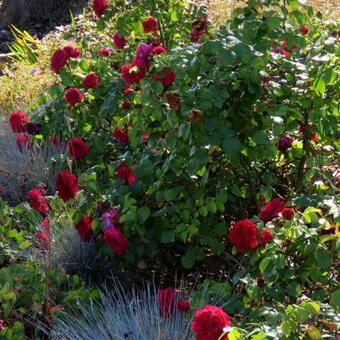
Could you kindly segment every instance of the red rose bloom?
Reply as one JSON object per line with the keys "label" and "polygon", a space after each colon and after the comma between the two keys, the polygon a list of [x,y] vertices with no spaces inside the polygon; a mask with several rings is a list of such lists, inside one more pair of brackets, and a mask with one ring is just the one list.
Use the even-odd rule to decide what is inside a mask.
{"label": "red rose bloom", "polygon": [[66,65],[69,59],[69,54],[63,49],[57,49],[53,54],[51,58],[51,68],[55,73],[59,73],[62,67]]}
{"label": "red rose bloom", "polygon": [[152,17],[149,17],[147,20],[142,22],[142,25],[145,33],[147,33],[156,32],[158,27],[158,23],[156,19]]}
{"label": "red rose bloom", "polygon": [[149,138],[150,137],[148,133],[143,133],[141,137],[142,144],[143,142],[144,144],[148,142]]}
{"label": "red rose bloom", "polygon": [[262,277],[258,277],[257,280],[257,285],[262,288],[263,287],[264,287],[266,282],[264,278],[261,276]]}
{"label": "red rose bloom", "polygon": [[74,106],[78,103],[83,101],[84,97],[84,96],[78,88],[71,88],[67,90],[64,96],[64,100],[72,106]]}
{"label": "red rose bloom", "polygon": [[17,112],[11,112],[10,115],[9,123],[11,128],[14,133],[20,133],[25,131],[26,129],[25,125],[29,122],[29,118],[23,112],[19,111]]}
{"label": "red rose bloom", "polygon": [[263,245],[267,244],[267,243],[271,242],[272,238],[273,238],[273,234],[267,229],[265,229],[261,232],[260,237],[261,241]]}
{"label": "red rose bloom", "polygon": [[143,71],[135,72],[137,71],[131,71],[132,67],[134,67],[134,65],[123,65],[121,69],[121,74],[123,79],[127,85],[128,86],[132,85],[134,83],[139,83],[141,79],[145,76],[145,72]]}
{"label": "red rose bloom", "polygon": [[300,27],[300,32],[304,35],[308,34],[309,30],[309,29],[307,25],[304,25]]}
{"label": "red rose bloom", "polygon": [[127,252],[128,248],[128,242],[126,238],[118,228],[114,227],[111,228],[104,231],[104,241],[107,246],[118,256],[123,254]]}
{"label": "red rose bloom", "polygon": [[295,213],[294,209],[292,208],[284,208],[281,212],[282,215],[284,219],[289,220],[291,220],[293,217]]}
{"label": "red rose bloom", "polygon": [[258,245],[257,236],[258,230],[256,226],[252,221],[248,219],[244,219],[233,224],[233,225],[230,231],[230,243],[235,246],[238,253],[244,253],[251,249],[255,249]]}
{"label": "red rose bloom", "polygon": [[124,100],[122,104],[122,108],[124,109],[128,109],[130,105],[129,101],[128,100]]}
{"label": "red rose bloom", "polygon": [[25,149],[30,150],[32,149],[32,142],[31,142],[26,134],[22,135],[18,135],[16,139],[16,145],[20,152],[22,153]]}
{"label": "red rose bloom", "polygon": [[114,138],[121,144],[127,144],[129,140],[128,131],[128,129],[126,127],[121,130],[118,126],[116,126],[114,132]]}
{"label": "red rose bloom", "polygon": [[99,86],[100,81],[98,76],[94,73],[90,73],[84,78],[83,83],[84,88],[88,89],[93,88],[95,88]]}
{"label": "red rose bloom", "polygon": [[159,45],[160,46],[153,47],[152,50],[152,54],[155,55],[163,54],[167,54],[168,52],[163,46]]}
{"label": "red rose bloom", "polygon": [[111,52],[111,48],[107,47],[106,47],[102,49],[101,50],[101,55],[105,57],[108,57],[109,56]]}
{"label": "red rose bloom", "polygon": [[108,1],[106,0],[93,0],[92,6],[95,13],[98,18],[100,18],[103,14],[105,10],[109,7]]}
{"label": "red rose bloom", "polygon": [[124,49],[124,48],[126,45],[127,41],[125,37],[123,36],[118,35],[118,33],[115,33],[113,36],[113,41],[117,49]]}
{"label": "red rose bloom", "polygon": [[128,185],[132,185],[134,184],[136,179],[134,174],[133,170],[127,167],[122,163],[117,167],[116,172],[116,177],[122,180]]}
{"label": "red rose bloom", "polygon": [[[196,311],[192,325],[192,329],[196,336],[196,340],[217,340],[224,333],[223,329],[231,325],[231,320],[228,314],[224,312],[222,308],[214,306],[207,306],[202,309]],[[225,335],[222,340],[227,340],[229,336]]]}
{"label": "red rose bloom", "polygon": [[65,46],[64,49],[65,53],[66,52],[70,58],[78,58],[80,55],[80,49],[75,47],[69,46]]}
{"label": "red rose bloom", "polygon": [[263,207],[259,217],[264,223],[266,223],[270,221],[279,215],[279,214],[285,207],[284,202],[279,199],[280,198],[276,198],[270,201]]}
{"label": "red rose bloom", "polygon": [[165,67],[164,66],[163,71],[164,76],[153,76],[153,80],[160,81],[163,85],[164,91],[166,91],[172,84],[176,78],[176,72],[171,72],[169,68]]}
{"label": "red rose bloom", "polygon": [[190,307],[190,302],[187,300],[180,300],[179,302],[178,300],[177,306],[178,310],[182,312],[186,312],[190,309],[191,305]]}
{"label": "red rose bloom", "polygon": [[43,194],[42,190],[41,190],[37,188],[33,188],[28,194],[28,195],[30,202],[31,205],[34,210],[43,215],[43,214],[48,212],[49,211],[49,207],[47,202]]}
{"label": "red rose bloom", "polygon": [[158,289],[157,295],[157,299],[161,316],[166,317],[171,315],[175,313],[176,309],[176,305],[177,293],[175,289],[173,288],[168,288],[166,289]]}
{"label": "red rose bloom", "polygon": [[92,219],[90,216],[84,215],[86,216],[83,216],[80,222],[76,225],[76,229],[78,233],[81,240],[84,241],[89,241],[91,238],[93,234],[92,223]]}
{"label": "red rose bloom", "polygon": [[65,170],[66,171],[61,171],[57,173],[56,180],[56,185],[58,192],[60,198],[65,202],[75,198],[77,192],[79,192],[78,184],[78,180],[77,177],[72,175],[69,171]]}
{"label": "red rose bloom", "polygon": [[88,146],[81,138],[75,138],[77,137],[70,139],[68,143],[68,148],[69,154],[73,159],[78,160],[84,159],[89,152],[90,152],[90,148]]}

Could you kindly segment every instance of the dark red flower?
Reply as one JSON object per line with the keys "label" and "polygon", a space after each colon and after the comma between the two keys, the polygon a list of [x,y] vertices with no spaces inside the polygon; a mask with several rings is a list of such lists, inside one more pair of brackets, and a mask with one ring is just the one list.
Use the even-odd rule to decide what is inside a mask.
{"label": "dark red flower", "polygon": [[58,192],[59,197],[65,202],[75,198],[77,192],[79,192],[78,181],[77,177],[72,175],[69,171],[65,170],[66,171],[61,171],[57,173],[56,180],[56,185]]}
{"label": "dark red flower", "polygon": [[86,216],[83,216],[79,223],[76,225],[76,229],[78,233],[81,240],[84,241],[88,241],[92,238],[93,234],[92,223],[92,219],[90,216],[84,215]]}
{"label": "dark red flower", "polygon": [[128,86],[132,85],[134,83],[139,83],[141,79],[145,76],[145,72],[143,71],[139,71],[133,70],[131,69],[135,66],[129,65],[123,65],[121,69],[121,74],[123,79],[127,85]]}
{"label": "dark red flower", "polygon": [[101,50],[101,55],[105,57],[108,57],[111,53],[112,49],[111,51],[111,48],[107,47],[103,48]]}
{"label": "dark red flower", "polygon": [[94,11],[97,17],[100,18],[103,14],[105,10],[109,7],[108,1],[106,0],[93,0],[92,5]]}
{"label": "dark red flower", "polygon": [[315,142],[319,141],[318,140],[318,136],[317,133],[313,132],[310,134],[310,136],[311,140]]}
{"label": "dark red flower", "polygon": [[235,246],[238,253],[244,253],[251,249],[255,249],[258,245],[257,236],[258,230],[256,226],[252,221],[248,219],[244,219],[233,224],[233,225],[230,231],[230,237],[229,235],[230,243]]}
{"label": "dark red flower", "polygon": [[75,47],[69,46],[69,45],[64,47],[64,51],[67,53],[70,58],[78,58],[80,55],[80,49]]}
{"label": "dark red flower", "polygon": [[11,112],[10,115],[9,123],[13,132],[16,133],[26,132],[26,125],[29,121],[29,119],[26,115],[26,114],[20,111],[16,111],[18,112]]}
{"label": "dark red flower", "polygon": [[101,218],[104,228],[104,230],[107,230],[112,228],[115,227],[115,224],[119,223],[120,218],[120,214],[118,210],[114,209],[112,209],[102,214]]}
{"label": "dark red flower", "polygon": [[68,142],[68,148],[69,154],[73,159],[78,160],[84,159],[90,151],[90,149],[86,143],[80,138],[74,137],[75,138],[71,138]]}
{"label": "dark red flower", "polygon": [[151,52],[153,55],[166,54],[168,53],[167,49],[160,45],[153,47]]}
{"label": "dark red flower", "polygon": [[[202,309],[197,310],[195,314],[194,319],[192,323],[192,329],[196,336],[196,340],[215,340],[219,339],[224,332],[224,328],[231,326],[231,320],[228,314],[224,312],[222,308],[215,306],[207,306]],[[221,340],[227,340],[229,336],[225,335]]]}
{"label": "dark red flower", "polygon": [[26,129],[27,133],[31,135],[36,135],[40,133],[42,127],[40,123],[29,122],[28,124],[27,122]]}
{"label": "dark red flower", "polygon": [[142,144],[143,142],[144,144],[148,142],[149,138],[150,137],[148,133],[143,133],[141,137]]}
{"label": "dark red flower", "polygon": [[54,147],[58,148],[62,145],[61,144],[59,137],[55,135],[51,135],[50,137],[49,135],[49,140],[54,146]]}
{"label": "dark red flower", "polygon": [[150,60],[153,54],[153,46],[150,44],[141,43],[136,49],[136,56],[133,60],[131,64],[131,66],[137,66],[140,71],[146,71],[149,69],[150,65]]}
{"label": "dark red flower", "polygon": [[114,138],[121,144],[127,144],[129,140],[128,129],[127,127],[121,129],[117,126],[114,131]]}
{"label": "dark red flower", "polygon": [[190,308],[191,306],[189,301],[187,300],[180,300],[179,302],[178,300],[177,306],[178,310],[182,312],[186,312],[191,309]]}
{"label": "dark red flower", "polygon": [[21,153],[26,149],[27,150],[31,150],[33,145],[26,134],[22,134],[24,135],[18,135],[16,139],[16,145]]}
{"label": "dark red flower", "polygon": [[284,208],[281,212],[282,215],[284,219],[289,220],[291,220],[293,217],[295,213],[294,209],[292,208]]}
{"label": "dark red flower", "polygon": [[69,59],[69,54],[63,49],[57,49],[53,54],[51,58],[51,68],[55,73],[59,73],[62,67],[66,65]]}
{"label": "dark red flower", "polygon": [[128,250],[128,242],[126,238],[120,230],[120,229],[114,227],[104,231],[104,241],[107,246],[118,256],[123,254],[127,252]]}
{"label": "dark red flower", "polygon": [[124,109],[128,109],[130,105],[129,101],[128,100],[124,100],[122,104],[122,108]]}
{"label": "dark red flower", "polygon": [[263,245],[267,244],[267,243],[271,242],[272,238],[273,238],[273,234],[267,229],[265,229],[261,232],[260,237],[261,241]]}
{"label": "dark red flower", "polygon": [[30,191],[29,191],[28,195],[30,202],[31,205],[34,210],[43,215],[49,211],[49,207],[47,201],[44,196],[42,190],[38,188],[35,188]]}
{"label": "dark red flower", "polygon": [[164,91],[166,91],[172,84],[175,81],[176,77],[176,73],[174,70],[172,73],[168,67],[164,67],[162,71],[163,71],[164,76],[153,76],[153,80],[160,81],[163,85]]}
{"label": "dark red flower", "polygon": [[171,315],[175,313],[176,311],[176,307],[177,293],[175,289],[173,288],[169,288],[165,289],[158,289],[157,295],[157,299],[160,312],[161,316],[166,317]]}
{"label": "dark red flower", "polygon": [[200,43],[203,36],[206,32],[208,27],[208,22],[207,17],[200,17],[195,19],[194,18],[192,25],[192,30],[190,34],[190,41],[194,43]]}
{"label": "dark red flower", "polygon": [[117,167],[116,172],[116,177],[122,180],[127,184],[129,185],[133,185],[135,183],[136,179],[134,173],[132,169],[127,167],[122,163]]}
{"label": "dark red flower", "polygon": [[95,88],[99,86],[100,81],[98,76],[94,73],[90,73],[84,78],[83,83],[84,88],[88,89],[93,88]]}
{"label": "dark red flower", "polygon": [[278,216],[285,207],[285,203],[278,198],[276,198],[270,201],[263,207],[259,217],[264,223],[266,223]]}
{"label": "dark red flower", "polygon": [[67,90],[64,96],[64,100],[72,106],[74,106],[78,103],[83,101],[84,97],[84,96],[78,88],[71,88]]}
{"label": "dark red flower", "polygon": [[304,25],[300,27],[300,32],[304,35],[308,34],[309,30],[309,29],[307,25]]}
{"label": "dark red flower", "polygon": [[266,282],[264,278],[262,276],[257,278],[257,283],[258,287],[262,287],[260,288],[264,287]]}
{"label": "dark red flower", "polygon": [[157,32],[158,27],[158,23],[156,19],[152,17],[149,17],[148,19],[142,22],[142,25],[145,33]]}
{"label": "dark red flower", "polygon": [[292,138],[288,135],[281,135],[279,139],[278,146],[277,145],[278,150],[284,152],[288,150],[288,149],[292,147],[293,138]]}
{"label": "dark red flower", "polygon": [[117,33],[116,32],[113,36],[113,41],[117,49],[124,49],[124,48],[126,45],[127,41],[125,37],[123,36],[121,36]]}

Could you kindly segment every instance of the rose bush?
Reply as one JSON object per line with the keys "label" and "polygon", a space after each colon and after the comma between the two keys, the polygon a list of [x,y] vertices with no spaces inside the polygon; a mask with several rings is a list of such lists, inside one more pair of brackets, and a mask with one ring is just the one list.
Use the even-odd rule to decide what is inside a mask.
{"label": "rose bush", "polygon": [[[210,29],[208,18],[194,7],[182,1],[144,1],[136,3],[98,1],[92,2],[97,24],[93,30],[80,30],[74,25],[75,46],[60,47],[51,57],[51,68],[56,74],[55,82],[39,102],[44,108],[32,113],[31,120],[40,125],[36,133],[25,135],[29,120],[23,112],[11,113],[10,122],[21,149],[57,141],[57,145],[67,145],[68,153],[65,168],[56,175],[56,194],[46,203],[40,192],[33,192],[31,206],[40,214],[69,214],[83,242],[94,241],[99,254],[105,258],[115,258],[123,270],[131,270],[136,265],[150,267],[169,256],[188,270],[198,262],[228,256],[230,286],[226,310],[229,314],[247,313],[247,320],[239,319],[241,327],[251,321],[268,323],[271,328],[279,328],[278,336],[294,336],[301,331],[301,323],[314,322],[319,310],[316,300],[337,307],[338,296],[335,281],[339,251],[337,215],[324,208],[335,188],[329,168],[334,160],[332,150],[339,147],[336,141],[338,110],[335,94],[339,79],[336,68],[337,57],[333,23],[322,23],[309,7],[290,0],[283,9],[278,1],[249,1],[247,6],[236,10],[231,20],[217,30]],[[217,307],[206,307],[196,317],[214,321],[211,329],[198,321],[192,326],[198,337],[204,339],[204,332],[225,338],[224,328],[229,326],[229,316]],[[162,314],[169,314],[177,308],[173,290],[159,291]],[[272,320],[267,316],[269,308],[274,308],[279,315]],[[336,225],[325,238],[323,234],[331,225]],[[279,305],[293,304],[295,309],[283,308]]]}

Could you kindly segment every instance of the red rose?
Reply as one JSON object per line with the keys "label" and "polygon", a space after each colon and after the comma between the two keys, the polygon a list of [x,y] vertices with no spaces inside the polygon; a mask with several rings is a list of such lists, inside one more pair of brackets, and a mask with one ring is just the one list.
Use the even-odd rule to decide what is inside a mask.
{"label": "red rose", "polygon": [[55,73],[59,73],[62,67],[66,65],[69,59],[69,54],[63,49],[57,49],[53,54],[51,58],[51,68]]}
{"label": "red rose", "polygon": [[20,133],[25,131],[26,129],[25,125],[29,122],[29,118],[26,115],[26,114],[20,111],[16,111],[18,112],[11,112],[10,115],[9,123],[11,128],[14,133]]}
{"label": "red rose", "polygon": [[190,307],[190,302],[187,300],[180,300],[179,302],[178,300],[177,306],[178,310],[182,312],[186,312],[190,309],[191,305]]}
{"label": "red rose", "polygon": [[124,100],[122,104],[122,108],[124,109],[128,109],[130,105],[129,101],[128,100]]}
{"label": "red rose", "polygon": [[43,215],[43,214],[48,212],[49,211],[49,207],[47,202],[44,196],[42,190],[38,189],[39,188],[35,188],[30,191],[29,191],[28,195],[30,202],[31,205],[34,210]]}
{"label": "red rose", "polygon": [[69,46],[65,46],[64,49],[65,53],[66,52],[70,58],[78,58],[80,55],[80,49],[75,47]]}
{"label": "red rose", "polygon": [[113,36],[113,41],[116,47],[116,48],[120,49],[124,49],[124,48],[126,45],[127,41],[125,37],[123,36],[118,35],[118,33],[115,33]]}
{"label": "red rose", "polygon": [[208,22],[207,17],[200,17],[195,19],[194,19],[192,23],[192,30],[190,34],[190,41],[194,43],[200,43],[203,36],[206,32],[208,27]]}
{"label": "red rose", "polygon": [[84,78],[83,83],[84,88],[88,89],[93,88],[95,88],[99,86],[100,81],[98,76],[94,73],[90,73]]}
{"label": "red rose", "polygon": [[150,137],[148,133],[143,133],[141,137],[142,144],[143,142],[144,144],[148,142],[149,138]]}
{"label": "red rose", "polygon": [[114,227],[111,228],[104,231],[104,241],[107,246],[118,256],[123,254],[127,252],[128,248],[128,242],[126,238],[118,228]]}
{"label": "red rose", "polygon": [[166,317],[171,315],[175,313],[176,309],[176,305],[177,293],[175,289],[173,288],[169,288],[165,289],[158,289],[157,295],[157,299],[160,312],[161,316]]}
{"label": "red rose", "polygon": [[122,163],[117,167],[116,172],[116,176],[123,181],[128,185],[130,185],[134,184],[136,179],[134,174],[133,170],[127,167]]}
{"label": "red rose", "polygon": [[166,91],[172,84],[176,78],[176,72],[171,72],[169,68],[165,67],[162,69],[164,76],[153,76],[153,80],[160,81],[163,85],[164,91]]}
{"label": "red rose", "polygon": [[75,198],[77,192],[79,192],[78,184],[78,180],[77,177],[72,175],[69,171],[65,170],[66,171],[61,171],[57,173],[56,180],[56,185],[58,192],[60,198],[65,202]]}
{"label": "red rose", "polygon": [[81,138],[78,138],[74,137],[76,138],[71,138],[68,143],[68,148],[69,154],[73,159],[78,160],[84,159],[89,152],[90,152],[90,148],[88,146]]}
{"label": "red rose", "polygon": [[152,17],[149,17],[148,19],[142,22],[142,25],[145,33],[147,33],[156,32],[158,27],[158,23],[156,19]]}
{"label": "red rose", "polygon": [[83,216],[80,222],[76,225],[76,229],[78,233],[81,240],[84,241],[89,241],[91,238],[93,234],[92,223],[92,219],[90,216],[84,215],[86,216]]}
{"label": "red rose", "polygon": [[263,287],[264,287],[266,282],[264,278],[261,276],[262,277],[258,277],[257,280],[257,285],[262,288]]}
{"label": "red rose", "polygon": [[[215,340],[219,339],[224,332],[224,328],[231,326],[231,320],[228,314],[224,312],[222,308],[214,306],[207,306],[202,309],[196,311],[192,325],[192,329],[196,336],[196,340]],[[221,340],[227,340],[229,336],[225,335]]]}
{"label": "red rose", "polygon": [[291,220],[293,217],[295,213],[294,209],[292,208],[284,208],[281,212],[282,215],[284,219],[289,220]]}
{"label": "red rose", "polygon": [[284,202],[279,199],[280,198],[276,198],[270,201],[263,207],[259,217],[264,223],[266,223],[270,221],[274,218],[278,216],[278,215],[285,207]]}
{"label": "red rose", "polygon": [[265,229],[261,232],[260,237],[261,241],[263,245],[267,244],[267,243],[271,242],[272,238],[273,238],[273,234],[267,229]]}
{"label": "red rose", "polygon": [[304,25],[300,27],[300,32],[304,35],[308,34],[309,30],[309,29],[307,25]]}
{"label": "red rose", "polygon": [[128,131],[128,129],[126,127],[121,130],[118,126],[116,126],[114,132],[114,138],[121,144],[127,144],[129,140]]}
{"label": "red rose", "polygon": [[128,86],[132,85],[134,83],[139,83],[141,79],[145,76],[145,73],[144,72],[140,72],[132,71],[131,70],[133,66],[131,65],[123,65],[121,69],[121,74],[124,81],[127,85]]}
{"label": "red rose", "polygon": [[256,226],[252,221],[248,219],[244,219],[233,224],[233,225],[230,231],[230,243],[235,246],[238,253],[244,253],[251,249],[255,249],[258,245],[257,236],[258,230]]}
{"label": "red rose", "polygon": [[92,6],[95,13],[98,18],[100,18],[103,14],[105,10],[109,7],[108,1],[106,0],[93,0]]}
{"label": "red rose", "polygon": [[27,150],[31,150],[33,145],[32,146],[32,142],[31,142],[26,134],[22,134],[24,135],[18,135],[16,139],[16,145],[21,153],[26,149]]}
{"label": "red rose", "polygon": [[78,88],[71,88],[67,90],[64,96],[64,100],[72,106],[74,106],[78,103],[83,101],[84,97],[84,96]]}
{"label": "red rose", "polygon": [[163,54],[167,54],[168,52],[163,46],[159,45],[160,46],[153,47],[152,50],[152,54],[155,55]]}
{"label": "red rose", "polygon": [[111,48],[107,47],[106,47],[102,49],[101,50],[101,55],[105,57],[108,57],[109,56],[111,52]]}

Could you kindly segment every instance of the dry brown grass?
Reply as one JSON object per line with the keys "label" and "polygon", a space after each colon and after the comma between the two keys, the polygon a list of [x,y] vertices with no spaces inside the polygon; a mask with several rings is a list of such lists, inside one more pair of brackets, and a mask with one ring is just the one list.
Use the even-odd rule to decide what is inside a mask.
{"label": "dry brown grass", "polygon": [[[209,7],[208,12],[210,19],[214,26],[218,26],[222,24],[225,20],[229,18],[233,10],[238,7],[244,5],[245,1],[235,0],[200,0],[197,2],[205,5]],[[340,16],[340,0],[309,0],[310,4],[314,7],[316,11],[320,11],[324,17],[339,20]]]}

